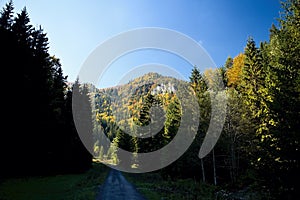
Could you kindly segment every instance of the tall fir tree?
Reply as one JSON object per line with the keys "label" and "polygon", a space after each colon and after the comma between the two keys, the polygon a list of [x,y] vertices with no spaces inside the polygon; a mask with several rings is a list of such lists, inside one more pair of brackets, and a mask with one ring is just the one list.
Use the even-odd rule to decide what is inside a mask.
{"label": "tall fir tree", "polygon": [[[14,74],[18,86],[22,88],[18,95],[22,97],[22,100],[13,101],[8,99],[8,105],[12,105],[13,109],[6,115],[9,123],[16,123],[20,124],[14,128],[9,128],[6,134],[4,134],[1,143],[1,153],[4,153],[3,160],[3,170],[0,176],[41,174],[50,173],[67,172],[77,167],[65,164],[63,160],[68,160],[68,155],[66,149],[72,143],[74,136],[69,137],[68,133],[73,131],[70,129],[66,129],[65,125],[69,123],[67,119],[70,107],[66,107],[66,78],[63,74],[59,59],[50,56],[49,52],[48,39],[41,27],[35,29],[30,23],[30,19],[25,8],[14,17],[13,14],[13,5],[11,0],[2,11],[0,17],[0,24],[1,56],[3,64],[10,74]],[[15,113],[22,113],[22,118],[16,120]],[[73,157],[77,161],[80,154]],[[87,158],[85,153],[82,157]],[[21,168],[19,163],[22,163]]]}
{"label": "tall fir tree", "polygon": [[0,27],[6,30],[11,30],[11,28],[13,21],[13,12],[14,8],[12,0],[10,0],[5,6],[1,12],[0,15],[1,13],[0,22]]}
{"label": "tall fir tree", "polygon": [[299,0],[288,0],[282,3],[283,11],[279,20],[279,27],[271,26],[270,43],[265,48],[268,56],[269,66],[269,73],[267,77],[267,81],[272,98],[271,108],[274,126],[271,127],[274,142],[271,144],[275,147],[272,152],[273,156],[273,160],[269,162],[270,168],[268,172],[269,176],[275,175],[274,181],[272,182],[271,187],[276,188],[274,193],[280,193],[278,198],[293,199],[298,195],[297,190],[299,171],[299,135],[300,123],[299,119],[300,109],[300,54],[300,44],[299,40],[300,36],[300,4]]}

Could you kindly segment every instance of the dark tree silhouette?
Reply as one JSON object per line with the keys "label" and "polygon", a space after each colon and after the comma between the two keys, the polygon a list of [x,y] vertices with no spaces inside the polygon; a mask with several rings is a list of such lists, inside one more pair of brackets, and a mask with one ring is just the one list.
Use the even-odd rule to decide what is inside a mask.
{"label": "dark tree silhouette", "polygon": [[[71,122],[73,119],[72,112],[72,108],[69,104],[70,93],[67,91],[66,78],[63,74],[59,59],[49,54],[48,49],[48,39],[42,28],[35,28],[30,24],[30,20],[25,7],[14,19],[13,16],[13,4],[11,0],[3,9],[0,16],[0,34],[1,46],[0,44],[2,66],[6,74],[15,76],[9,82],[17,83],[17,87],[8,89],[4,93],[6,96],[4,105],[11,108],[7,113],[4,113],[7,127],[5,131],[1,134],[1,159],[2,170],[0,176],[29,175],[81,171],[88,168],[92,162],[91,155],[89,155],[79,139],[73,124]],[[87,105],[90,103],[87,95],[87,90],[83,89],[82,93],[82,98],[84,98],[85,112],[91,112],[91,110]],[[11,98],[17,94],[18,98]]]}

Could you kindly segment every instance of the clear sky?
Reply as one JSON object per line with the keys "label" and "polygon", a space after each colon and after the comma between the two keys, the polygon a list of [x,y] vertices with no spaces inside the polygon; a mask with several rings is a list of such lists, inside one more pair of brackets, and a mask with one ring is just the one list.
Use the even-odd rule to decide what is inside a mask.
{"label": "clear sky", "polygon": [[[150,0],[108,0],[92,0],[88,1],[62,0],[53,0],[49,1],[43,0],[14,0],[15,11],[19,12],[26,5],[31,21],[34,26],[42,25],[49,38],[50,46],[50,53],[61,59],[63,70],[69,81],[74,81],[83,63],[94,49],[104,41],[118,33],[137,28],[146,27],[159,27],[171,29],[184,33],[202,45],[213,59],[217,66],[222,66],[228,56],[234,57],[243,50],[248,37],[252,36],[257,43],[268,40],[269,32],[272,23],[278,24],[276,20],[279,16],[280,4],[278,0]],[[114,86],[123,75],[132,68],[145,63],[161,63],[174,66],[183,76],[188,77],[192,66],[175,56],[160,52],[145,51],[143,54],[138,52],[134,55],[127,55],[115,62],[109,73],[100,83],[100,87]],[[0,0],[1,8],[8,1]],[[187,67],[179,69],[179,65]]]}

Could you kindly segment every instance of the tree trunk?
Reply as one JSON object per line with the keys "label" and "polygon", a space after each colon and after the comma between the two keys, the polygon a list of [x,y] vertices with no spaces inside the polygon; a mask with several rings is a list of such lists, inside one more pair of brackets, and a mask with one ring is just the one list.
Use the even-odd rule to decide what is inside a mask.
{"label": "tree trunk", "polygon": [[201,161],[202,175],[202,180],[204,184],[206,181],[205,176],[204,165],[203,158],[200,159]]}
{"label": "tree trunk", "polygon": [[236,162],[235,151],[234,142],[232,142],[231,147],[231,163],[232,167],[231,165],[232,169],[232,182],[235,183],[236,181]]}
{"label": "tree trunk", "polygon": [[216,172],[215,158],[214,149],[212,150],[213,160],[213,166],[214,180],[214,185],[217,185]]}

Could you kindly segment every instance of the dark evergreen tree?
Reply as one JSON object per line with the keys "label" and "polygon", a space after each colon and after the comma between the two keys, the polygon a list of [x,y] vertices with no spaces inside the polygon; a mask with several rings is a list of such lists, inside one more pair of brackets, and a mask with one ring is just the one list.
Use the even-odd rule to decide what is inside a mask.
{"label": "dark evergreen tree", "polygon": [[32,38],[30,37],[33,30],[32,25],[28,23],[30,22],[30,21],[26,8],[22,8],[24,9],[20,12],[22,13],[17,14],[17,17],[15,17],[14,22],[12,26],[12,30],[16,36],[17,39],[21,46],[22,45],[26,45],[26,47],[30,47],[31,41]]}
{"label": "dark evergreen tree", "polygon": [[300,43],[299,39],[300,35],[300,4],[299,0],[288,0],[282,3],[283,11],[279,21],[280,23],[278,28],[274,26],[271,29],[270,44],[265,46],[267,56],[264,56],[269,60],[267,81],[269,90],[272,97],[272,102],[270,106],[273,123],[274,125],[269,128],[272,135],[273,140],[269,145],[274,147],[268,151],[272,155],[272,159],[266,164],[266,179],[272,176],[273,181],[269,183],[269,187],[273,189],[274,194],[277,194],[279,199],[295,199],[299,194],[298,180],[299,172],[299,146],[300,134],[299,136],[300,124],[299,118],[300,110],[300,62]]}
{"label": "dark evergreen tree", "polygon": [[227,69],[231,68],[233,64],[233,60],[232,57],[229,56],[226,61],[225,64],[224,68],[225,67]]}
{"label": "dark evergreen tree", "polygon": [[77,79],[72,88],[73,96],[72,100],[73,116],[76,123],[76,132],[74,128],[73,129],[72,135],[70,139],[73,145],[71,149],[73,152],[71,153],[72,157],[78,157],[72,162],[74,165],[74,169],[80,170],[84,170],[88,169],[91,165],[92,161],[92,156],[91,152],[93,152],[93,127],[92,114],[91,105],[88,86],[86,85],[81,86],[78,79]]}
{"label": "dark evergreen tree", "polygon": [[163,135],[166,139],[166,141],[164,142],[168,143],[169,142],[171,138],[173,138],[176,134],[180,125],[181,115],[181,106],[179,102],[178,98],[175,97],[170,103],[168,106],[166,113],[166,119],[164,129],[165,127],[164,135]]}
{"label": "dark evergreen tree", "polygon": [[13,11],[14,9],[12,0],[10,0],[5,6],[1,12],[0,15],[1,15],[0,20],[0,24],[1,28],[5,29],[6,30],[11,30],[11,28],[13,21]]}
{"label": "dark evergreen tree", "polygon": [[[25,8],[13,19],[13,5],[10,1],[1,13],[0,20],[1,59],[3,62],[4,69],[8,70],[7,74],[14,74],[17,86],[23,89],[17,94],[22,98],[16,101],[6,97],[8,105],[13,108],[6,116],[7,124],[18,123],[18,126],[9,126],[7,133],[3,135],[1,142],[1,150],[3,167],[4,171],[0,175],[23,175],[67,172],[72,169],[87,168],[91,162],[91,158],[90,154],[82,154],[82,144],[73,146],[73,150],[77,148],[81,148],[77,155],[72,157],[82,165],[69,165],[65,162],[70,156],[67,152],[66,147],[72,148],[71,143],[79,136],[74,134],[74,126],[70,125],[70,111],[71,107],[68,107],[65,97],[66,93],[66,77],[64,77],[59,59],[50,56],[48,50],[48,39],[41,27],[38,29],[33,28]],[[14,95],[8,95],[17,90],[11,90],[6,93],[9,98]],[[68,123],[70,129],[65,128]]]}
{"label": "dark evergreen tree", "polygon": [[199,70],[195,65],[194,68],[192,70],[190,78],[190,82],[193,83],[198,84],[200,80],[201,76],[201,74]]}
{"label": "dark evergreen tree", "polygon": [[190,168],[185,170],[191,175],[196,178],[201,177],[202,181],[206,183],[206,179],[207,174],[205,168],[205,158],[200,159],[200,163],[196,161],[198,158],[199,149],[201,145],[209,124],[210,114],[210,95],[208,91],[208,87],[204,77],[200,72],[198,68],[194,67],[191,73],[190,82],[191,86],[193,89],[197,98],[199,104],[200,114],[199,125],[196,137],[188,151],[185,154],[188,159],[191,163]]}

